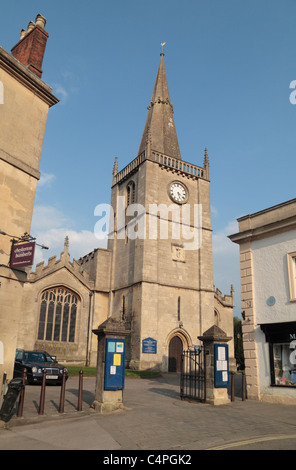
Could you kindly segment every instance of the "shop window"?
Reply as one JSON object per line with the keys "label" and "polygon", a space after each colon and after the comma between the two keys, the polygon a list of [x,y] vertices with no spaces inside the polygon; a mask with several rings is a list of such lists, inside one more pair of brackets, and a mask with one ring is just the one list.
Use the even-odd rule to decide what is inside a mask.
{"label": "shop window", "polygon": [[292,341],[291,343],[276,343],[271,345],[272,349],[272,359],[271,363],[272,367],[271,374],[272,381],[272,385],[292,386],[296,386],[296,368],[295,351],[296,341]]}
{"label": "shop window", "polygon": [[265,334],[266,341],[269,345],[270,359],[270,382],[272,386],[279,386],[296,387],[296,322],[282,322],[284,323],[260,324],[262,330]]}
{"label": "shop window", "polygon": [[61,287],[45,290],[41,296],[40,313],[38,331],[38,340],[54,341],[61,342],[75,342],[75,336],[77,308],[79,300],[78,296],[68,289]]}
{"label": "shop window", "polygon": [[291,301],[296,301],[296,252],[292,252],[287,254],[288,278],[289,280],[290,300]]}

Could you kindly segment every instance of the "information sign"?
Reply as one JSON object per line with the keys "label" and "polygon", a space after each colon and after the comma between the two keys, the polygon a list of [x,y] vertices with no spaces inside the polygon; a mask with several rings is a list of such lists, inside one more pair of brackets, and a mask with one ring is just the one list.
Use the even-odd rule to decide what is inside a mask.
{"label": "information sign", "polygon": [[228,387],[229,381],[229,364],[228,345],[224,344],[214,344],[214,371],[215,387],[218,388]]}
{"label": "information sign", "polygon": [[106,341],[106,352],[105,365],[104,390],[120,390],[124,388],[125,364],[125,339],[107,338]]}
{"label": "information sign", "polygon": [[156,354],[157,352],[157,341],[154,339],[150,337],[143,340],[142,341],[142,353]]}

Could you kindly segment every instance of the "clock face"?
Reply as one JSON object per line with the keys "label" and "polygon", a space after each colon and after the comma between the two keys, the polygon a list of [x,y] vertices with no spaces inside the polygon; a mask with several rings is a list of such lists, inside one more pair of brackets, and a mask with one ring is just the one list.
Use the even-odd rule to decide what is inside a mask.
{"label": "clock face", "polygon": [[169,190],[170,196],[175,202],[182,203],[185,201],[187,195],[185,187],[180,183],[176,182],[172,183]]}

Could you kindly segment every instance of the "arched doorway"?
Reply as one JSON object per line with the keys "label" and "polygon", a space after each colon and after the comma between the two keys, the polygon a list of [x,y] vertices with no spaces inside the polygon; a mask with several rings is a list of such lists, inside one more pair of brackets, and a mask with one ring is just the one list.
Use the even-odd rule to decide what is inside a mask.
{"label": "arched doorway", "polygon": [[169,344],[169,358],[168,371],[171,372],[181,372],[181,358],[183,351],[183,345],[182,341],[179,336],[174,336],[171,340]]}

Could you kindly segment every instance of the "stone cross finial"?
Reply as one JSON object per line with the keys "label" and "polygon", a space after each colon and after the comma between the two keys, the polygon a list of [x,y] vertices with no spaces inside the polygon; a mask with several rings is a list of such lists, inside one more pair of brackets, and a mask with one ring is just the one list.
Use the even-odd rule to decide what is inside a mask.
{"label": "stone cross finial", "polygon": [[204,167],[208,166],[209,165],[209,161],[208,157],[207,148],[205,148],[204,161]]}
{"label": "stone cross finial", "polygon": [[69,244],[69,237],[67,236],[65,237],[64,246],[64,252],[68,252]]}

